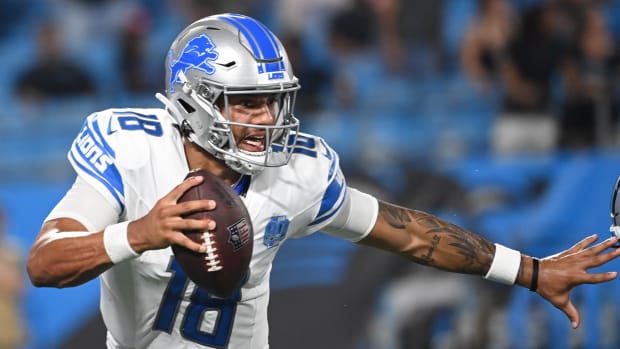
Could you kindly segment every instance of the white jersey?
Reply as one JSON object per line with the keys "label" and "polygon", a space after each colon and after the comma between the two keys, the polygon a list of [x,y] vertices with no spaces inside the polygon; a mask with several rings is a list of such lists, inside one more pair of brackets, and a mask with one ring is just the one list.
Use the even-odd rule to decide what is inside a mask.
{"label": "white jersey", "polygon": [[[211,297],[189,280],[174,259],[171,248],[148,251],[136,258],[116,265],[101,275],[101,312],[108,331],[108,347],[113,348],[136,348],[165,349],[176,348],[268,348],[267,308],[269,297],[269,275],[276,252],[288,238],[302,237],[317,231],[328,224],[341,207],[347,192],[336,154],[320,137],[299,133],[289,165],[267,169],[252,177],[244,176],[235,188],[242,198],[251,216],[254,232],[254,245],[248,280],[234,296],[226,300]],[[92,185],[118,209],[119,221],[135,220],[147,214],[159,199],[168,193],[183,180],[189,170],[183,148],[182,137],[164,109],[110,109],[89,116],[69,152],[69,158],[78,175]],[[348,235],[348,239],[355,240],[362,237]]]}

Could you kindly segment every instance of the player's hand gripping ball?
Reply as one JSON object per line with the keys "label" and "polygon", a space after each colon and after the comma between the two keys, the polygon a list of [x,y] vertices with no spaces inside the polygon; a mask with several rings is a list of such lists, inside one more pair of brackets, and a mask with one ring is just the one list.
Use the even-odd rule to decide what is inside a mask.
{"label": "player's hand gripping ball", "polygon": [[253,249],[253,230],[250,217],[244,203],[231,186],[206,170],[202,169],[190,172],[186,177],[203,176],[203,182],[191,188],[181,196],[178,202],[194,200],[208,199],[216,201],[216,208],[211,211],[203,211],[192,213],[186,217],[197,219],[211,218],[216,222],[216,228],[211,231],[183,231],[187,236],[195,241],[206,245],[206,253],[197,253],[178,245],[172,245],[173,252],[180,266],[191,280],[210,294],[222,298],[228,298],[237,290],[248,275],[249,265]]}

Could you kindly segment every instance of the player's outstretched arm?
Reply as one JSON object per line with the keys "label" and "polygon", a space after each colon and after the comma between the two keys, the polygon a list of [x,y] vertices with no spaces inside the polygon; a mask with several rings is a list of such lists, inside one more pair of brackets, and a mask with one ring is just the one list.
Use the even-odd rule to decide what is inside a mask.
{"label": "player's outstretched arm", "polygon": [[[380,201],[377,221],[371,233],[359,243],[395,252],[415,262],[447,271],[485,276],[489,272],[495,256],[496,246],[482,237],[430,214],[401,207]],[[569,249],[538,261],[538,277],[534,278],[534,258],[521,254],[515,283],[528,288],[534,287],[536,292],[566,314],[574,328],[578,327],[580,322],[579,313],[570,301],[570,291],[576,286],[586,283],[599,283],[615,279],[617,272],[595,273],[587,273],[588,269],[600,266],[619,256],[620,249],[615,249],[608,253],[602,253],[618,242],[615,237],[593,246],[598,237],[594,235],[586,238]],[[535,278],[537,285],[531,284]]]}
{"label": "player's outstretched arm", "polygon": [[165,248],[175,243],[197,252],[203,252],[204,247],[188,238],[180,231],[185,230],[202,230],[213,229],[215,222],[208,220],[185,219],[184,216],[192,212],[213,209],[216,204],[211,200],[199,200],[177,203],[178,198],[189,188],[201,182],[202,177],[194,177],[176,186],[172,191],[158,201],[148,214],[137,220],[129,222],[125,225],[114,224],[100,231],[89,232],[82,223],[70,218],[53,219],[44,223],[40,232],[31,248],[27,265],[27,272],[34,286],[61,287],[76,286],[93,279],[116,263],[136,256],[145,251]]}

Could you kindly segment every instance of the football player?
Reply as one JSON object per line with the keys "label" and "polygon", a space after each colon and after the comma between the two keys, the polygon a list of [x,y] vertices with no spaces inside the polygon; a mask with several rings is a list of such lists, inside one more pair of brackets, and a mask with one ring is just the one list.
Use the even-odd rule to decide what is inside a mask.
{"label": "football player", "polygon": [[[615,237],[593,246],[598,237],[589,236],[568,250],[540,260],[492,242],[430,214],[394,205],[347,186],[340,168],[338,154],[320,137],[299,132],[299,120],[292,114],[299,85],[280,40],[260,22],[242,15],[222,14],[199,19],[181,32],[172,44],[166,59],[166,95],[156,94],[165,106],[160,109],[109,109],[88,115],[67,156],[77,174],[74,184],[48,215],[28,257],[28,273],[34,286],[71,287],[101,277],[101,312],[107,329],[107,348],[268,348],[267,308],[269,300],[269,275],[275,255],[286,239],[302,237],[320,231],[355,242],[391,251],[418,263],[446,271],[478,275],[496,282],[521,285],[537,292],[566,314],[575,328],[581,320],[569,297],[571,289],[580,284],[605,282],[616,278],[616,272],[588,273],[589,268],[600,266],[619,256],[620,250],[602,253],[618,242]],[[190,169],[206,168],[234,187],[249,210],[255,234],[249,278],[229,300],[212,297],[190,281],[174,259],[170,246],[174,243],[200,253],[205,249],[185,236],[183,230],[212,230],[218,222],[182,218],[188,213],[215,208],[213,200],[198,200],[176,204],[179,197],[203,178],[183,180]]]}

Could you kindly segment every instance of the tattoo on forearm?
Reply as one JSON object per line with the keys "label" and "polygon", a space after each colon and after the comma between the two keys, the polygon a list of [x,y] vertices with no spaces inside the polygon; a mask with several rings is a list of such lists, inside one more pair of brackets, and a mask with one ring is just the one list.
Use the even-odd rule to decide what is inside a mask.
{"label": "tattoo on forearm", "polygon": [[380,214],[385,220],[389,225],[397,229],[405,229],[407,225],[412,222],[411,218],[406,210],[400,207],[384,204],[380,204]]}
{"label": "tattoo on forearm", "polygon": [[432,256],[438,245],[441,239],[439,235],[434,235],[431,242],[431,246],[426,254],[424,254],[421,258],[422,262],[421,263],[425,265],[431,265],[433,260]]}
{"label": "tattoo on forearm", "polygon": [[[420,254],[406,256],[416,262],[425,265],[442,267],[456,272],[481,274],[487,271],[494,254],[494,247],[492,243],[479,236],[430,214],[387,204],[381,202],[380,209],[380,215],[393,229],[413,229],[415,225],[422,227],[424,235],[431,235],[429,249]],[[441,251],[439,243],[446,244],[454,249],[452,251],[444,249],[444,253],[452,253],[462,256],[463,260],[456,264],[449,257],[444,255],[442,263],[437,263],[433,257],[436,252]]]}

